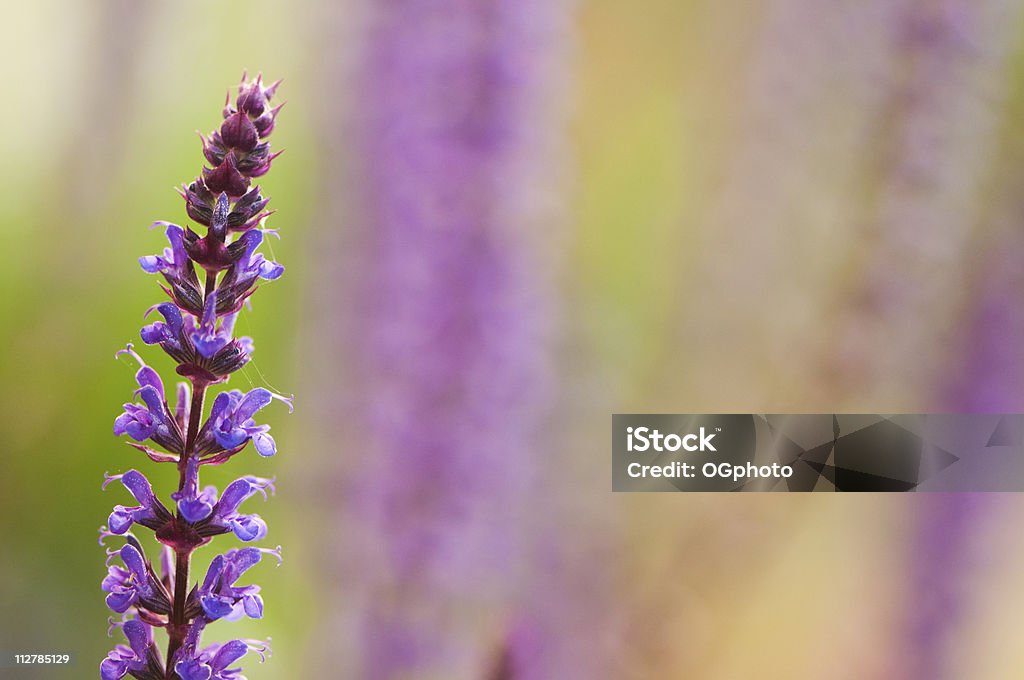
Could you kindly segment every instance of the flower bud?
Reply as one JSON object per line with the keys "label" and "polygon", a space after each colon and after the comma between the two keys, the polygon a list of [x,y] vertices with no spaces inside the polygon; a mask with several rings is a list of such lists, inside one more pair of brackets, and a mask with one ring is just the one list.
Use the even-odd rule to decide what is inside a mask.
{"label": "flower bud", "polygon": [[249,184],[249,179],[240,173],[235,161],[233,153],[228,153],[225,157],[225,162],[213,169],[203,168],[203,180],[207,188],[215,194],[225,193],[230,197],[240,197],[247,191]]}
{"label": "flower bud", "polygon": [[221,141],[227,146],[249,152],[255,148],[258,142],[257,130],[247,115],[240,111],[227,118],[221,126],[220,131]]}

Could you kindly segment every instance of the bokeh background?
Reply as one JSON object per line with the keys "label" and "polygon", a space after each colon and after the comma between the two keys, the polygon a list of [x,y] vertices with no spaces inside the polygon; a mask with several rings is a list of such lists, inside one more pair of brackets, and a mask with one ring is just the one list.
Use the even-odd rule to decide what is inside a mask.
{"label": "bokeh background", "polygon": [[[162,294],[135,261],[164,247],[151,221],[186,219],[174,187],[199,173],[201,132],[216,126],[225,89],[246,69],[285,79],[275,147],[288,149],[264,180],[283,239],[269,245],[287,276],[260,289],[239,328],[257,340],[256,360],[231,382],[296,394],[296,414],[267,409],[281,453],[269,461],[247,454],[207,477],[219,485],[243,472],[278,477],[279,494],[259,508],[287,559],[249,572],[268,600],[265,620],[214,626],[211,639],[273,636],[274,657],[266,664],[245,663],[250,680],[307,677],[473,680],[697,678],[1017,678],[1024,661],[1022,500],[1012,495],[612,495],[608,435],[612,412],[833,412],[1020,411],[1024,406],[1024,190],[1024,3],[1007,0],[718,1],[710,0],[507,0],[160,3],[140,0],[40,1],[6,6],[0,24],[3,265],[0,269],[0,649],[72,652],[76,665],[66,670],[0,671],[2,677],[89,678],[108,649],[97,530],[124,491],[100,492],[101,474],[140,466],[166,491],[175,480],[112,437],[111,422],[134,388],[132,364],[114,359]],[[169,362],[150,349],[146,360],[164,370]]]}

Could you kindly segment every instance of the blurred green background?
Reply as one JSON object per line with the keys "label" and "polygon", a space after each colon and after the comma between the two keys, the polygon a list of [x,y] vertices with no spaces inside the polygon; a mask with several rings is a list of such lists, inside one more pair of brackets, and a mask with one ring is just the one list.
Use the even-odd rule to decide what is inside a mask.
{"label": "blurred green background", "polygon": [[[1020,2],[869,1],[857,3],[583,0],[563,5],[541,53],[546,80],[534,120],[556,144],[535,156],[537,181],[549,182],[538,225],[526,234],[551,304],[549,433],[520,527],[531,538],[551,535],[556,551],[525,556],[525,608],[544,619],[548,665],[520,677],[637,678],[933,678],[913,670],[920,654],[941,657],[942,677],[1017,678],[1024,621],[1010,604],[1024,594],[1015,573],[1024,552],[1016,525],[1023,509],[1017,497],[991,496],[952,542],[948,563],[919,565],[913,545],[941,497],[612,496],[608,471],[608,417],[613,412],[1019,411],[1024,405],[1021,202],[1024,173],[1024,16]],[[72,651],[76,666],[37,677],[89,677],[110,646],[99,583],[105,571],[96,531],[124,491],[99,491],[103,473],[139,467],[165,490],[175,478],[112,437],[112,421],[134,388],[134,366],[112,356],[136,337],[145,308],[163,299],[154,279],[140,272],[136,258],[164,247],[153,220],[185,221],[175,186],[196,176],[202,159],[194,129],[206,133],[218,123],[223,92],[246,69],[285,79],[274,147],[287,149],[264,182],[282,236],[267,251],[288,268],[285,278],[261,288],[238,330],[256,339],[256,360],[231,382],[297,394],[295,415],[267,409],[280,452],[270,460],[248,454],[205,477],[220,487],[243,472],[278,477],[279,495],[256,509],[272,527],[266,545],[284,544],[285,566],[260,565],[250,573],[267,598],[266,620],[221,626],[212,639],[273,636],[274,656],[267,665],[245,664],[251,680],[322,675],[357,678],[363,652],[348,607],[361,593],[359,541],[345,490],[361,483],[359,420],[323,386],[347,379],[347,347],[316,338],[318,331],[348,314],[332,268],[353,263],[324,257],[358,243],[360,147],[345,140],[358,134],[375,5],[351,0],[294,4],[44,0],[5,8],[0,37],[6,89],[1,108],[4,264],[0,269],[0,428],[5,462],[0,475],[0,649]],[[503,647],[501,625],[490,620],[465,641],[475,661]],[[935,616],[946,628],[937,647],[914,647],[919,616]],[[459,669],[428,669],[407,677],[485,678]],[[945,585],[920,587],[918,574],[927,567],[946,577]],[[167,374],[171,364],[151,348],[144,358]],[[937,587],[954,606],[931,608]],[[464,12],[469,2],[436,11]],[[198,556],[200,575],[212,553]]]}

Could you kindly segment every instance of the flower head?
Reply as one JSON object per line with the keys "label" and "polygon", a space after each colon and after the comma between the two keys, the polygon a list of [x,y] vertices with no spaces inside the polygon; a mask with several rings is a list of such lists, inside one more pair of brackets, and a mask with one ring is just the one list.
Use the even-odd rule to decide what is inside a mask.
{"label": "flower head", "polygon": [[142,442],[149,439],[173,453],[181,454],[184,444],[182,434],[169,409],[165,400],[163,383],[156,371],[146,365],[129,344],[126,349],[117,354],[128,353],[135,357],[142,366],[135,375],[139,388],[135,393],[143,403],[124,403],[123,413],[115,419],[114,434],[118,436],[126,434],[137,442]]}
{"label": "flower head", "polygon": [[182,680],[243,680],[240,669],[228,669],[228,667],[251,651],[259,654],[261,664],[270,653],[269,644],[254,640],[233,640],[228,642],[209,646],[197,653],[190,648],[175,665],[175,671]]}
{"label": "flower head", "polygon": [[142,680],[160,680],[164,678],[161,657],[154,643],[150,626],[137,619],[133,619],[126,622],[121,626],[130,646],[117,645],[100,665],[101,680],[118,680],[130,672],[134,678]]}
{"label": "flower head", "polygon": [[212,513],[211,523],[226,530],[230,530],[243,542],[263,539],[267,532],[267,526],[259,515],[238,513],[237,508],[245,500],[258,493],[262,494],[266,500],[266,488],[274,492],[273,480],[250,476],[235,480],[227,487]]}
{"label": "flower head", "polygon": [[151,566],[142,553],[141,546],[133,542],[128,542],[118,553],[126,568],[113,565],[109,565],[107,577],[101,583],[102,591],[107,592],[106,603],[115,613],[124,613],[133,606],[148,610],[153,613],[166,615],[170,613],[170,599],[163,585],[156,577]]}
{"label": "flower head", "polygon": [[263,618],[263,600],[259,594],[260,588],[255,585],[237,587],[233,584],[245,571],[261,561],[263,553],[269,553],[281,560],[280,549],[243,548],[231,550],[214,558],[198,591],[199,601],[207,619],[211,621],[226,617],[238,617],[243,613],[251,618]]}
{"label": "flower head", "polygon": [[200,377],[207,383],[219,382],[248,363],[254,348],[251,338],[245,337],[233,338],[232,334],[237,314],[233,313],[218,318],[217,292],[213,291],[204,305],[200,321],[190,314],[182,314],[177,305],[170,303],[157,304],[146,313],[157,311],[164,317],[164,321],[157,321],[142,328],[140,336],[148,344],[159,344],[164,351],[179,363],[179,374],[191,377]]}
{"label": "flower head", "polygon": [[167,509],[155,495],[149,482],[143,474],[134,469],[122,474],[105,476],[104,488],[113,481],[119,481],[129,490],[139,503],[138,506],[127,507],[120,505],[116,506],[108,519],[109,532],[120,535],[125,533],[133,523],[141,525],[154,530],[158,529],[171,519],[171,515]]}
{"label": "flower head", "polygon": [[253,415],[275,399],[282,401],[292,410],[291,399],[276,394],[264,388],[256,388],[247,393],[236,390],[227,391],[218,395],[211,410],[210,417],[201,436],[201,446],[214,450],[230,450],[243,446],[251,439],[257,451],[261,456],[273,456],[276,452],[276,443],[269,433],[270,427],[266,425],[256,425]]}
{"label": "flower head", "polygon": [[218,502],[217,487],[209,485],[199,492],[197,482],[199,461],[192,458],[186,470],[186,481],[182,491],[171,495],[177,502],[178,514],[184,521],[190,523],[199,535],[205,537],[232,532],[242,541],[260,540],[266,536],[267,525],[258,514],[240,514],[237,509],[243,501],[258,493],[266,498],[268,489],[273,493],[274,489],[273,480],[250,476],[237,479],[225,488],[223,495]]}

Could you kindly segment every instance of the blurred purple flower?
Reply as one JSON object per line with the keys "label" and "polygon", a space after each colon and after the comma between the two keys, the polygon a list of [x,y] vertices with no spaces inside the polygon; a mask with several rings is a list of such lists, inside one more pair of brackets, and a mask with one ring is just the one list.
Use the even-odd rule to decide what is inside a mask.
{"label": "blurred purple flower", "polygon": [[543,248],[537,200],[551,176],[544,109],[543,90],[560,49],[565,5],[561,2],[460,1],[440,7],[422,1],[375,5],[358,84],[359,195],[364,232],[355,254],[357,310],[345,323],[354,330],[349,343],[358,422],[370,459],[353,494],[352,510],[373,541],[357,578],[366,584],[373,601],[397,603],[362,613],[360,640],[363,667],[354,673],[371,680],[406,675],[458,674],[459,663],[491,645],[484,630],[454,623],[474,618],[471,612],[503,617],[522,584],[518,568],[527,549],[520,523],[536,458],[537,438],[548,397],[550,307],[552,294]]}

